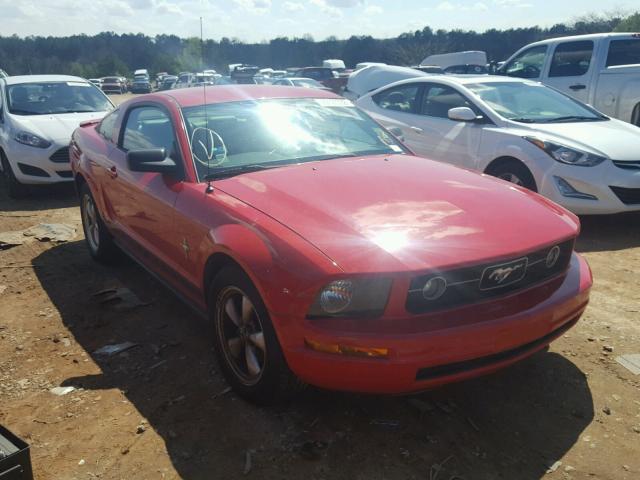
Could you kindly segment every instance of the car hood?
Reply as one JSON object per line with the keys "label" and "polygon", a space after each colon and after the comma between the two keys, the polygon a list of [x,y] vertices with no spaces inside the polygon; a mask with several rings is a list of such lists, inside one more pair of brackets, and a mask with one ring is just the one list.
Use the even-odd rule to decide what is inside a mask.
{"label": "car hood", "polygon": [[101,112],[91,112],[43,115],[21,116],[13,115],[13,122],[15,132],[22,130],[30,132],[50,141],[68,143],[74,130],[78,127],[80,123],[85,121],[102,118],[108,112],[105,111]]}
{"label": "car hood", "polygon": [[576,235],[578,230],[578,220],[574,215],[540,196],[502,181],[448,165],[407,155],[393,155],[330,160],[289,166],[241,175],[215,182],[215,187],[258,209],[294,231],[323,252],[346,272],[390,272],[448,267],[519,254]]}
{"label": "car hood", "polygon": [[530,130],[544,135],[544,139],[561,143],[565,145],[605,156],[613,160],[640,161],[640,128],[618,120],[612,119],[607,121],[560,123],[550,124],[543,124],[519,125],[519,129]]}

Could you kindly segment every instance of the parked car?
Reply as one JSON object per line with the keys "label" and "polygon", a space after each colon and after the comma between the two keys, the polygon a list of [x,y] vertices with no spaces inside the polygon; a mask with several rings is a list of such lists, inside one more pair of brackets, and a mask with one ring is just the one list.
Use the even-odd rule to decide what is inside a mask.
{"label": "parked car", "polygon": [[326,68],[328,68],[339,73],[345,71],[346,67],[344,61],[340,59],[325,59],[327,60],[323,60],[322,66]]}
{"label": "parked car", "polygon": [[340,77],[336,71],[330,68],[324,67],[306,67],[300,69],[295,72],[294,77],[310,78],[319,82],[334,92],[339,94],[343,92],[348,80],[348,77]]}
{"label": "parked car", "polygon": [[578,214],[607,214],[640,209],[640,129],[609,117],[574,99],[539,83],[520,79],[484,75],[464,77],[436,76],[398,82],[360,98],[356,103],[388,128],[399,127],[408,146],[420,155],[493,175],[538,192]]}
{"label": "parked car", "polygon": [[178,75],[178,79],[174,87],[175,88],[188,88],[192,86],[195,81],[195,74],[188,72],[180,72]]}
{"label": "parked car", "polygon": [[510,76],[538,80],[596,108],[609,116],[640,126],[640,33],[606,33],[556,38],[530,44],[519,50],[499,68],[498,73]]}
{"label": "parked car", "polygon": [[78,128],[71,143],[73,169],[80,194],[81,216],[90,254],[96,259],[107,263],[116,246],[128,251],[211,321],[214,345],[224,377],[239,394],[257,402],[270,402],[303,382],[330,389],[404,394],[495,371],[539,351],[574,325],[587,305],[592,276],[585,261],[572,250],[580,224],[573,214],[532,192],[491,177],[412,156],[402,144],[348,100],[319,89],[233,85],[209,88],[206,109],[199,89],[185,89],[130,99],[99,123]]}
{"label": "parked car", "polygon": [[175,88],[175,86],[178,80],[177,76],[166,75],[168,76],[163,77],[163,80],[160,86],[159,90],[169,90],[173,88]]}
{"label": "parked car", "polygon": [[356,71],[350,75],[343,93],[344,97],[354,101],[367,93],[401,80],[426,76],[427,74],[414,68],[384,65],[376,65],[365,67]]}
{"label": "parked car", "polygon": [[148,77],[140,76],[135,76],[132,83],[130,90],[133,93],[149,93],[152,91],[152,87]]}
{"label": "parked car", "polygon": [[[488,73],[487,63],[488,64],[486,52],[482,51],[465,51],[461,52],[455,52],[440,54],[429,55],[421,62],[420,66],[431,67],[440,67],[444,73],[455,74],[484,74]],[[427,72],[430,73],[441,73],[439,72]]]}
{"label": "parked car", "polygon": [[104,77],[100,86],[105,93],[111,93],[122,94],[127,91],[126,83],[123,82],[121,77],[114,77]]}
{"label": "parked car", "polygon": [[291,78],[282,78],[274,81],[272,85],[278,85],[299,87],[310,88],[316,88],[326,90],[331,90],[326,87],[320,83],[315,80],[308,78],[289,77]]}
{"label": "parked car", "polygon": [[103,81],[102,78],[91,78],[90,77],[89,82],[95,85],[100,88],[101,88],[102,82]]}
{"label": "parked car", "polygon": [[0,163],[6,187],[10,196],[16,198],[28,193],[27,184],[46,184],[73,181],[69,163],[69,143],[73,130],[84,121],[98,119],[113,108],[113,104],[100,89],[86,80],[78,77],[58,75],[31,75],[9,77],[0,79]]}

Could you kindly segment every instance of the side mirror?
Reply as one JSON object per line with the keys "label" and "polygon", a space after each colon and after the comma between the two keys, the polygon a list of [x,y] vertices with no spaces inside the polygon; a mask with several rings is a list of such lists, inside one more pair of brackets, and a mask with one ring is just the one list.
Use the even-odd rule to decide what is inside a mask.
{"label": "side mirror", "polygon": [[403,142],[405,141],[402,129],[396,126],[395,126],[387,128],[389,129],[387,130],[398,139]]}
{"label": "side mirror", "polygon": [[455,107],[457,108],[452,108],[448,110],[448,118],[455,121],[471,122],[476,120],[477,116],[473,110],[468,107]]}
{"label": "side mirror", "polygon": [[178,172],[178,167],[174,160],[168,157],[164,148],[148,149],[132,150],[128,152],[126,157],[128,166],[131,171],[140,172],[155,172],[165,174],[174,174]]}

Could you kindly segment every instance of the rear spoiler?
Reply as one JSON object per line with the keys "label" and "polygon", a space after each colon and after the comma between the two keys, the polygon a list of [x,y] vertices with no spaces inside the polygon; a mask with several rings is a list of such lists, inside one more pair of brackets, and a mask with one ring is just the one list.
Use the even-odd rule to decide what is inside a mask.
{"label": "rear spoiler", "polygon": [[98,124],[101,120],[102,119],[92,119],[90,120],[84,121],[79,124],[80,128],[88,127],[94,125]]}

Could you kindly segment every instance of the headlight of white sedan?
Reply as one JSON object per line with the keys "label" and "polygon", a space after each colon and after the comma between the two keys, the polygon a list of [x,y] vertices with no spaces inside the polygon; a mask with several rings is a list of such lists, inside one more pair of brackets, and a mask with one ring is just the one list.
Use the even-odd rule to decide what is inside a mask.
{"label": "headlight of white sedan", "polygon": [[18,131],[13,139],[22,144],[38,148],[48,148],[52,143],[32,133],[25,131]]}
{"label": "headlight of white sedan", "polygon": [[544,141],[534,137],[522,137],[544,151],[555,160],[561,163],[578,166],[589,167],[597,165],[601,163],[608,158],[593,154],[570,148],[563,145],[548,141]]}
{"label": "headlight of white sedan", "polygon": [[390,278],[366,278],[364,279],[344,279],[332,281],[324,286],[318,293],[314,302],[309,310],[308,317],[355,316],[365,316],[370,317],[382,315],[387,302],[392,282]]}

